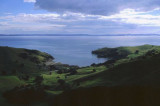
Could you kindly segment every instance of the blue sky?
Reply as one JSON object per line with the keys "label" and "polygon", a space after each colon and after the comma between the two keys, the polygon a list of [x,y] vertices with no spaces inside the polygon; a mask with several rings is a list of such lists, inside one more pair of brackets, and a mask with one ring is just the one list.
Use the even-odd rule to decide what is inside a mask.
{"label": "blue sky", "polygon": [[160,0],[0,0],[0,33],[3,34],[92,34],[96,35],[105,34],[160,34]]}

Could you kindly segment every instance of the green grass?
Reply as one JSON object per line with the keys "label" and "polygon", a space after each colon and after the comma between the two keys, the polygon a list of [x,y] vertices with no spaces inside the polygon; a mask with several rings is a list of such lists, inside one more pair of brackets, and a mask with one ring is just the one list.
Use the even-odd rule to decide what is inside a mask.
{"label": "green grass", "polygon": [[[137,55],[143,54],[149,50],[156,49],[160,49],[160,46],[147,45],[144,45],[140,46],[136,46],[132,47],[128,46],[124,47],[110,48],[102,48],[91,52],[96,55],[98,56],[96,57],[105,58],[118,59],[116,58],[121,59],[127,57],[129,54],[131,58],[132,57],[135,57]],[[132,54],[135,54],[136,51],[138,51],[138,54],[134,55]]]}
{"label": "green grass", "polygon": [[[60,74],[55,73],[57,72],[52,72],[51,76],[50,74],[49,76],[49,72],[45,73],[42,74],[43,78],[44,78],[43,85],[54,86],[58,85],[57,81],[59,80],[57,79],[62,79],[66,81],[66,83],[71,84],[74,82],[72,81],[80,80],[86,77],[94,75],[103,71],[107,69],[105,66],[100,66],[96,67],[90,67],[82,68],[77,70],[77,74],[73,75],[66,76],[68,77],[66,79],[65,77],[67,74],[68,73],[64,74],[66,73]],[[96,72],[93,72],[93,69],[96,69]],[[56,78],[59,77],[61,78]]]}
{"label": "green grass", "polygon": [[58,95],[62,93],[64,91],[54,91],[46,90],[46,92],[52,95]]}
{"label": "green grass", "polygon": [[[160,46],[144,45],[143,46],[129,47],[118,47],[118,50],[126,50],[130,52],[125,58],[120,59],[116,61],[111,69],[103,68],[102,66],[102,71],[98,73],[93,74],[87,74],[93,70],[93,67],[83,68],[79,70],[78,69],[79,75],[80,76],[76,76],[76,75],[69,78],[74,78],[70,80],[72,81],[77,80],[79,83],[80,81],[80,87],[84,87],[103,86],[111,86],[120,85],[125,83],[129,84],[129,82],[139,83],[141,82],[137,80],[140,79],[142,84],[144,84],[144,83],[145,80],[154,79],[154,77],[149,78],[150,74],[148,73],[151,73],[155,71],[157,72],[160,68],[160,65],[158,61],[159,59],[160,50]],[[156,50],[155,54],[152,55],[154,56],[146,56],[147,53],[152,50]],[[156,77],[158,81],[154,81],[154,83],[158,84],[156,83],[160,80],[157,77],[157,75],[153,73],[152,75]],[[140,52],[136,53],[134,53],[138,50]],[[138,74],[141,73],[141,74],[139,77]],[[150,85],[150,82],[145,82],[145,83],[149,83]],[[140,58],[143,57],[145,58]],[[155,69],[157,70],[152,70]],[[145,72],[146,69],[146,74]],[[135,78],[138,77],[137,79]],[[143,79],[144,81],[142,81]],[[77,79],[74,79],[75,78]]]}
{"label": "green grass", "polygon": [[[57,74],[56,72],[52,72],[52,74],[51,75],[47,74],[50,72],[43,74],[42,75],[44,79],[43,84],[46,85],[51,85],[49,86],[57,84],[58,79],[65,79],[65,74]],[[59,78],[56,77],[61,77]]]}
{"label": "green grass", "polygon": [[102,80],[97,78],[97,79],[92,80],[88,80],[80,83],[80,87],[93,87],[98,85],[98,83],[102,82]]}
{"label": "green grass", "polygon": [[[0,70],[5,70],[10,72],[14,69],[16,69],[20,71],[24,71],[30,73],[30,79],[27,81],[23,81],[19,80],[17,76],[0,76],[0,101],[4,101],[4,99],[1,94],[6,91],[18,86],[25,84],[33,84],[34,86],[34,80],[36,75],[42,75],[44,79],[42,83],[44,85],[46,85],[50,87],[50,89],[46,90],[47,94],[52,95],[57,95],[61,94],[64,90],[55,90],[54,88],[59,85],[57,82],[59,79],[63,79],[69,85],[71,85],[72,89],[73,89],[81,87],[87,88],[85,87],[106,86],[116,86],[123,85],[128,84],[126,85],[133,84],[131,85],[137,84],[144,85],[148,84],[153,85],[159,85],[160,81],[160,61],[159,63],[160,57],[160,46],[144,45],[143,46],[129,47],[119,47],[115,49],[120,55],[125,51],[127,51],[127,56],[118,60],[117,59],[112,68],[107,68],[105,63],[102,65],[84,67],[77,70],[77,73],[74,75],[69,75],[69,73],[57,74],[54,70],[50,76],[49,72],[40,70],[36,67],[36,64],[26,59],[25,60],[17,56],[18,53],[21,53],[26,51],[23,49],[7,48],[0,48],[3,52],[0,52]],[[46,54],[41,52],[37,52],[40,54],[32,54],[32,56],[36,56],[40,61],[43,61],[47,58],[43,55],[48,55]],[[152,50],[154,50],[157,52],[152,56],[146,56],[147,52]],[[21,62],[25,63],[25,67],[23,68],[17,68]],[[78,82],[81,85],[77,86],[72,86],[73,84]],[[102,54],[105,53],[108,48],[107,49],[103,48],[103,50]],[[15,60],[18,60],[20,63],[15,63]],[[94,68],[97,71],[93,72]],[[64,77],[68,74],[67,78]],[[134,53],[137,51],[138,49],[138,53]],[[146,57],[144,58],[140,58],[144,56]]]}
{"label": "green grass", "polygon": [[17,86],[19,86],[25,84],[25,82],[18,79],[18,77],[14,76],[0,76],[0,92],[5,92],[3,91],[9,90]]}
{"label": "green grass", "polygon": [[21,81],[15,76],[0,76],[0,105],[4,106],[8,106],[10,104],[5,103],[5,99],[2,97],[2,93],[8,90],[10,90],[17,86],[20,86],[25,84],[25,82]]}
{"label": "green grass", "polygon": [[[99,67],[95,67],[95,68],[91,67],[79,69],[77,74],[69,76],[67,79],[68,82],[71,82],[75,80],[82,79],[91,75],[93,75],[101,72],[105,70],[106,69],[105,66],[101,66]],[[96,69],[96,72],[92,72],[94,68],[95,69]]]}
{"label": "green grass", "polygon": [[[34,50],[23,49],[19,48],[4,47],[0,47],[0,71],[1,69],[0,73],[1,75],[1,71],[5,71],[7,74],[8,75],[14,75],[12,74],[17,75],[13,72],[16,71],[16,73],[23,73],[27,74],[38,73],[38,72],[43,70],[44,69],[39,69],[36,62],[31,61],[31,58],[35,57],[36,58],[37,58],[40,63],[38,64],[42,64],[49,58],[47,57],[52,57],[46,53],[38,51]],[[19,54],[22,54],[23,53],[27,54],[27,58],[25,58],[25,59],[19,56]],[[23,68],[22,66],[21,68],[21,64],[24,64]],[[36,51],[36,53],[34,52]]]}

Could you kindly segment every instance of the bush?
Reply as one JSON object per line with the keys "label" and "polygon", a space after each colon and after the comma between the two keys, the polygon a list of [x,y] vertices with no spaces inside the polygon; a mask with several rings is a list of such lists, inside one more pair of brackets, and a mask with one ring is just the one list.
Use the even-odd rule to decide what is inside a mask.
{"label": "bush", "polygon": [[20,57],[24,59],[28,58],[28,54],[26,53],[20,53],[19,56]]}
{"label": "bush", "polygon": [[58,70],[57,72],[58,74],[62,74],[62,70]]}
{"label": "bush", "polygon": [[96,69],[93,69],[93,72],[96,72]]}
{"label": "bush", "polygon": [[96,64],[94,63],[92,64],[90,65],[92,66],[96,66]]}
{"label": "bush", "polygon": [[135,54],[138,54],[139,52],[139,50],[137,50],[136,49]]}
{"label": "bush", "polygon": [[40,63],[39,59],[36,57],[31,57],[30,60],[31,61],[38,64],[39,63]]}
{"label": "bush", "polygon": [[70,71],[70,75],[74,75],[78,72],[74,69],[71,69]]}
{"label": "bush", "polygon": [[28,76],[30,75],[22,75],[17,77],[21,80],[23,80],[28,81],[30,77]]}

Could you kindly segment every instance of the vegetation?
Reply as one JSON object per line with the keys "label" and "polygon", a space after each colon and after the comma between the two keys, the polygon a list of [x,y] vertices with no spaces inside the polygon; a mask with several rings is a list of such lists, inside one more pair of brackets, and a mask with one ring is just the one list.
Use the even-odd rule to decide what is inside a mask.
{"label": "vegetation", "polygon": [[0,47],[0,75],[16,75],[27,74],[31,74],[38,73],[38,72],[46,70],[46,67],[44,67],[46,61],[50,60],[48,59],[52,59],[54,58],[50,55],[46,53],[40,52],[36,50],[19,49],[15,48],[5,47]]}
{"label": "vegetation", "polygon": [[[159,98],[160,90],[159,92],[160,84],[160,46],[146,45],[141,46],[129,47],[107,48],[103,48],[91,52],[101,58],[108,58],[109,60],[103,63],[99,64],[93,64],[90,66],[84,67],[72,66],[65,64],[56,63],[51,60],[55,59],[48,54],[40,52],[36,50],[19,49],[6,47],[0,47],[0,83],[0,99],[2,105],[12,105],[10,104],[19,105],[27,104],[32,105],[37,105],[41,104],[45,105],[66,106],[73,106],[98,105],[111,105],[115,106],[120,105],[127,106],[136,105],[145,106],[149,106],[148,103],[152,103],[148,97],[153,96],[152,101],[153,105],[157,105]],[[152,93],[153,95],[149,94],[148,92]]]}

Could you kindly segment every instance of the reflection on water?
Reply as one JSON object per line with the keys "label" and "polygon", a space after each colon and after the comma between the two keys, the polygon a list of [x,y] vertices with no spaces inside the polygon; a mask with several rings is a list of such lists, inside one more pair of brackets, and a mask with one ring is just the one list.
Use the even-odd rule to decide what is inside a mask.
{"label": "reflection on water", "polygon": [[92,55],[91,52],[93,50],[104,47],[109,47],[128,46],[133,46],[146,44],[159,45],[160,45],[160,36],[0,36],[0,46],[7,46],[21,48],[35,49],[43,51],[48,53],[52,55],[56,58],[55,61],[69,64],[74,65],[85,66],[89,65],[93,63],[98,63],[103,62],[107,59],[99,59],[95,57],[97,56]]}

